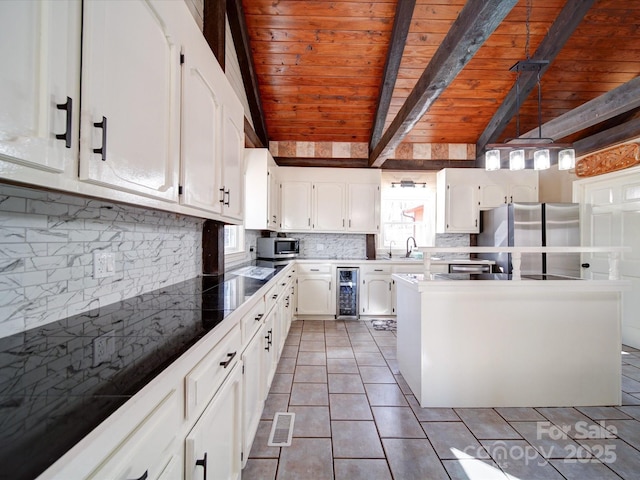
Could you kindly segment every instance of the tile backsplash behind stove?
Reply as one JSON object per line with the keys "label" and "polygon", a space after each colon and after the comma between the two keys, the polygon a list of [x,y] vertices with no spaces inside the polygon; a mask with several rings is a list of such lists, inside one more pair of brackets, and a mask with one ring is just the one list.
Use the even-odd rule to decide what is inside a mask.
{"label": "tile backsplash behind stove", "polygon": [[[58,193],[5,185],[0,185],[0,338],[90,310],[199,275],[202,271],[202,219]],[[93,279],[93,254],[95,250],[111,251],[115,258],[115,276]]]}

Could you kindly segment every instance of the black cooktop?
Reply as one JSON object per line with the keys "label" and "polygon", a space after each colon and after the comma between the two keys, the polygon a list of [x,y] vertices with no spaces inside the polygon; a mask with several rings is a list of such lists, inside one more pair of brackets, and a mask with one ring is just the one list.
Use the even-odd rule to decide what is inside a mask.
{"label": "black cooktop", "polygon": [[[32,479],[41,473],[210,330],[214,328],[275,275],[276,271],[263,280],[232,274],[199,277],[8,337],[0,339],[0,479]],[[102,349],[108,353],[100,358]]]}

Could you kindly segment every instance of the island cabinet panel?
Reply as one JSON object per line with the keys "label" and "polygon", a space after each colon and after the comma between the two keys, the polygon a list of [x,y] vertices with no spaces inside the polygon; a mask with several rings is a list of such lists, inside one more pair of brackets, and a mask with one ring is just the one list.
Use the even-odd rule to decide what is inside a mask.
{"label": "island cabinet panel", "polygon": [[[619,281],[553,280],[431,280],[398,274],[394,276],[397,284],[398,352],[399,369],[422,407],[468,408],[621,405],[620,329],[621,293],[628,285]],[[452,356],[452,351],[462,352]]]}
{"label": "island cabinet panel", "polygon": [[62,186],[77,170],[78,140],[78,115],[80,104],[80,47],[81,5],[79,1],[61,0],[56,2],[36,1],[0,1],[0,64],[4,65],[0,79],[0,176],[25,183],[48,186]]}
{"label": "island cabinet panel", "polygon": [[82,69],[82,103],[81,118],[80,179],[89,182],[177,203],[180,135],[180,48],[170,22],[163,21],[163,3],[135,0],[127,2],[85,2],[83,10]]}
{"label": "island cabinet panel", "polygon": [[230,480],[239,479],[241,475],[242,431],[242,367],[236,364],[223,385],[213,398],[186,438],[185,443],[185,480],[211,479]]}

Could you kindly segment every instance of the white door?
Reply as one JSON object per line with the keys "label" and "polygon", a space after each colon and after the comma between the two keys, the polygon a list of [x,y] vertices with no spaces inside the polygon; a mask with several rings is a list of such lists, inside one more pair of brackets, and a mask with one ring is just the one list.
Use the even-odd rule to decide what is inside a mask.
{"label": "white door", "polygon": [[182,70],[182,121],[181,158],[182,176],[181,180],[182,190],[181,203],[193,207],[218,213],[222,210],[222,193],[217,185],[221,182],[220,140],[221,118],[221,101],[217,92],[215,80],[218,74],[219,67],[203,38],[204,46],[208,51],[203,51],[199,43],[184,51],[184,62]]}
{"label": "white door", "polygon": [[300,275],[298,279],[297,304],[297,315],[328,315],[335,314],[334,301],[334,295],[331,275],[319,274],[321,275]]}
{"label": "white door", "polygon": [[180,127],[180,49],[162,17],[170,14],[176,4],[136,0],[112,2],[102,1],[83,2],[82,106],[81,117],[80,179],[176,203],[178,197],[178,182]]}
{"label": "white door", "polygon": [[347,229],[352,232],[369,233],[378,233],[380,222],[380,189],[378,184],[349,184],[348,189],[348,217]]}
{"label": "white door", "polygon": [[[632,252],[622,253],[619,266],[622,279],[632,282],[632,290],[623,292],[622,319],[622,342],[627,345],[640,348],[640,272],[640,169],[636,168],[631,170],[592,178],[574,183],[574,199],[581,203],[581,220],[582,244],[586,246],[631,246]],[[584,254],[582,261],[584,265],[588,264],[589,268],[583,268],[583,277],[591,279],[607,279],[609,274],[608,254]]]}
{"label": "white door", "polygon": [[494,208],[509,202],[508,201],[508,197],[505,185],[499,184],[486,184],[480,186],[479,192],[480,196],[479,201],[479,208],[484,209]]}
{"label": "white door", "polygon": [[0,109],[0,176],[26,182],[56,187],[55,174],[66,172],[74,176],[78,149],[78,124],[80,61],[80,41],[81,3],[74,0],[46,1],[2,0],[0,4]]}
{"label": "white door", "polygon": [[345,214],[345,185],[342,183],[326,183],[321,182],[313,184],[313,212],[312,229],[325,232],[345,230],[346,223]]}
{"label": "white door", "polygon": [[269,391],[277,365],[278,358],[277,353],[278,326],[279,316],[275,306],[267,315],[263,329],[258,333],[262,338],[263,351],[262,368],[262,374],[265,387],[265,395]]}
{"label": "white door", "polygon": [[264,342],[262,336],[262,329],[253,338],[245,350],[242,356],[243,370],[243,452],[245,452],[243,460],[243,467],[245,465],[252,445],[262,412],[266,393],[265,390],[262,362],[264,347]]}
{"label": "white door", "polygon": [[284,181],[281,185],[281,210],[282,230],[293,231],[306,231],[311,229],[311,182]]}
{"label": "white door", "polygon": [[239,361],[234,367],[220,389],[215,395],[203,413],[186,438],[185,451],[185,468],[186,480],[231,480],[240,478],[241,469],[242,429],[241,415],[242,387],[241,367]]}
{"label": "white door", "polygon": [[369,315],[388,315],[392,314],[392,286],[391,279],[386,275],[371,275],[363,277],[362,291],[361,296],[361,313]]}
{"label": "white door", "polygon": [[508,199],[509,203],[517,203],[538,202],[538,190],[536,185],[530,184],[520,183],[522,184],[514,184],[510,185]]}
{"label": "white door", "polygon": [[244,170],[243,166],[244,152],[244,129],[242,107],[238,99],[230,95],[235,95],[232,91],[226,93],[225,103],[222,109],[222,127],[223,197],[223,215],[228,218],[241,221],[243,217],[244,187]]}

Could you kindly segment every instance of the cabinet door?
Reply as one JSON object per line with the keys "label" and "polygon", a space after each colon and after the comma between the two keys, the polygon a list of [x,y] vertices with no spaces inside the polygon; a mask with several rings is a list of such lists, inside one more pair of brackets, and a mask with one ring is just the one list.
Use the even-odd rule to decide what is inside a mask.
{"label": "cabinet door", "polygon": [[392,314],[392,287],[391,278],[386,275],[368,275],[363,277],[361,297],[361,313],[371,315],[388,315]]}
{"label": "cabinet door", "polygon": [[193,39],[193,48],[185,48],[182,72],[182,135],[181,144],[182,190],[181,203],[193,207],[217,213],[222,212],[222,193],[216,185],[221,184],[220,143],[221,115],[221,101],[217,92],[215,79],[223,75],[206,42],[203,46],[198,39]]}
{"label": "cabinet door", "polygon": [[245,350],[242,357],[243,367],[243,452],[245,452],[243,463],[245,465],[255,436],[263,408],[265,396],[266,395],[264,382],[262,362],[264,349],[263,330],[261,329],[253,338]]}
{"label": "cabinet door", "polygon": [[466,184],[448,184],[446,194],[446,233],[478,233],[479,229],[478,220],[478,186]]}
{"label": "cabinet door", "polygon": [[180,49],[162,17],[170,15],[172,9],[182,7],[170,2],[152,2],[140,0],[122,2],[83,2],[82,93],[80,165],[80,179],[87,181],[172,202],[178,200],[178,179],[180,135],[180,101]]}
{"label": "cabinet door", "polygon": [[298,279],[297,304],[297,314],[302,315],[311,315],[315,314],[324,315],[328,315],[335,314],[333,284],[331,275],[321,274],[319,275],[300,275]]}
{"label": "cabinet door", "polygon": [[347,230],[351,232],[368,233],[378,233],[380,221],[380,192],[379,185],[375,184],[350,184],[348,188],[348,215]]}
{"label": "cabinet door", "polygon": [[0,4],[0,63],[3,67],[0,72],[0,177],[54,187],[59,180],[55,174],[67,173],[69,177],[78,174],[74,171],[78,149],[78,123],[80,63],[80,2],[75,0],[43,1],[3,0]]}
{"label": "cabinet door", "polygon": [[509,194],[509,203],[518,202],[538,202],[538,193],[537,186],[532,184],[526,184],[514,184],[510,185]]}
{"label": "cabinet door", "polygon": [[280,190],[279,181],[277,175],[277,171],[275,167],[268,168],[268,212],[267,225],[268,229],[275,230],[279,228],[281,219],[280,216]]}
{"label": "cabinet door", "polygon": [[263,358],[262,363],[262,374],[265,384],[265,395],[269,391],[277,365],[278,358],[277,354],[278,328],[279,316],[276,308],[272,308],[265,319],[265,325],[262,331]]}
{"label": "cabinet door", "polygon": [[282,225],[280,229],[290,231],[306,231],[311,229],[311,182],[284,181],[281,185],[281,209]]}
{"label": "cabinet door", "polygon": [[344,231],[346,226],[345,211],[345,185],[342,183],[328,183],[321,182],[313,184],[313,212],[312,229],[326,232],[333,231]]}
{"label": "cabinet door", "polygon": [[242,106],[229,86],[222,112],[222,134],[223,206],[223,215],[228,218],[241,221],[243,217],[244,185],[243,169],[244,149],[244,130]]}
{"label": "cabinet door", "polygon": [[495,208],[508,202],[508,194],[506,185],[498,184],[486,184],[480,186],[480,192],[479,205],[481,209]]}
{"label": "cabinet door", "polygon": [[240,478],[241,472],[242,426],[241,418],[242,384],[241,368],[239,364],[233,368],[225,382],[205,410],[186,438],[185,451],[185,468],[186,480],[217,479],[224,480]]}

